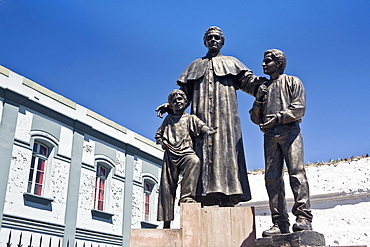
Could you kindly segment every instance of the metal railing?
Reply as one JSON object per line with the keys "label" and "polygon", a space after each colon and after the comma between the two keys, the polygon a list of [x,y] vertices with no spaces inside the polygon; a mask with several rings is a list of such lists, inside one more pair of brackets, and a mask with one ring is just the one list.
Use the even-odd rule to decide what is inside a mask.
{"label": "metal railing", "polygon": [[[23,233],[21,232],[18,238],[16,236],[12,236],[12,232],[10,230],[9,234],[8,239],[6,243],[6,247],[45,247],[45,243],[42,241],[48,241],[48,247],[61,247],[62,245],[62,239],[60,238],[57,240],[52,238],[51,236],[49,240],[44,240],[42,235],[38,241],[33,240],[33,234],[30,235],[29,239],[25,239],[25,237],[23,237]],[[86,243],[85,242],[83,243],[79,242],[80,246],[82,245],[82,247],[86,247]],[[70,242],[68,239],[66,247],[70,247]],[[78,244],[76,240],[73,247],[78,247]],[[94,247],[93,246],[92,242],[90,247]],[[96,247],[100,247],[99,243]]]}

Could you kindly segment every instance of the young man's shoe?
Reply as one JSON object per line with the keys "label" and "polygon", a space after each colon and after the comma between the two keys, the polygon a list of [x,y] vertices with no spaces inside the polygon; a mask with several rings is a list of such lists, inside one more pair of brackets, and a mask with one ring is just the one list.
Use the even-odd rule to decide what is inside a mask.
{"label": "young man's shoe", "polygon": [[268,237],[276,235],[290,233],[289,228],[289,226],[280,226],[279,228],[278,224],[274,224],[270,229],[263,231],[262,236],[264,237]]}
{"label": "young man's shoe", "polygon": [[307,219],[302,218],[298,218],[296,222],[293,226],[293,230],[294,232],[306,230],[312,230],[312,226],[311,221],[310,221]]}

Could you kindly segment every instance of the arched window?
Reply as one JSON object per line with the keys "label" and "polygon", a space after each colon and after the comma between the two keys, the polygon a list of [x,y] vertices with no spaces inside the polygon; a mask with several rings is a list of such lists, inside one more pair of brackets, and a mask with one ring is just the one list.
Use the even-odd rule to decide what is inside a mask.
{"label": "arched window", "polygon": [[27,185],[27,194],[30,194],[44,197],[48,195],[49,191],[48,190],[49,179],[50,169],[55,150],[58,146],[58,141],[55,137],[48,133],[44,131],[36,130],[38,131],[32,130],[31,133],[31,137],[32,155],[29,173]]}
{"label": "arched window", "polygon": [[151,196],[153,188],[153,185],[146,180],[144,182],[144,221],[149,222],[150,220],[151,212],[150,214],[151,208],[153,206],[150,202],[151,200]]}
{"label": "arched window", "polygon": [[156,216],[157,204],[156,199],[157,201],[157,196],[156,192],[158,188],[156,178],[152,176],[152,175],[148,173],[145,173],[142,175],[143,179],[143,202],[142,221],[141,223],[143,228],[150,228],[154,227],[153,222],[156,222]]}
{"label": "arched window", "polygon": [[106,199],[105,198],[107,193],[106,192],[108,173],[109,175],[109,170],[102,163],[98,163],[97,166],[96,170],[96,174],[94,190],[94,206],[93,208],[97,210],[104,211],[104,204],[106,203]]}
{"label": "arched window", "polygon": [[109,199],[110,193],[109,195],[111,179],[114,167],[114,163],[111,159],[104,155],[95,155],[95,168],[96,174],[95,172],[94,192],[93,209],[101,211],[109,211]]}
{"label": "arched window", "polygon": [[43,190],[45,182],[45,174],[51,148],[50,148],[46,145],[36,140],[35,141],[33,147],[32,157],[31,162],[29,176],[28,180],[27,193],[29,193],[41,196],[43,194]]}

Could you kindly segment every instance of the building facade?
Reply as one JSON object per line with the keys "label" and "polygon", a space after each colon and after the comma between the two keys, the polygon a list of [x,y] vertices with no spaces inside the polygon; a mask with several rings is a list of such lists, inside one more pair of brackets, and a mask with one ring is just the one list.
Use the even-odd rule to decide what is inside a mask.
{"label": "building facade", "polygon": [[33,246],[67,246],[75,244],[80,247],[84,244],[90,246],[129,246],[130,228],[145,228],[156,227],[156,209],[161,166],[163,152],[151,141],[71,101],[0,65],[0,158],[2,172],[0,174],[0,213],[2,217],[0,237],[0,244],[12,243]]}

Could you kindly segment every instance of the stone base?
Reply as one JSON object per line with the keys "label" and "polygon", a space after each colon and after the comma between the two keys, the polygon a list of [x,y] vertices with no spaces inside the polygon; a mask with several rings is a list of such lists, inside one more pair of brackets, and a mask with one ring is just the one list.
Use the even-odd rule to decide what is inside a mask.
{"label": "stone base", "polygon": [[254,208],[248,207],[205,207],[200,210],[201,216],[201,223],[198,228],[200,232],[199,237],[200,241],[200,245],[183,245],[186,246],[219,247],[253,247],[256,238],[255,223]]}
{"label": "stone base", "polygon": [[131,229],[130,247],[147,247],[145,246],[157,247],[232,247],[236,246],[241,247],[253,247],[256,239],[254,207],[204,207],[203,209],[199,203],[187,203],[181,204],[180,229]]}
{"label": "stone base", "polygon": [[149,247],[147,246],[156,247],[182,247],[181,229],[131,229],[131,236],[130,247]]}
{"label": "stone base", "polygon": [[281,246],[287,247],[318,246],[325,246],[325,239],[323,234],[313,231],[300,231],[298,232],[278,235],[257,239],[255,243],[255,247],[283,247]]}

